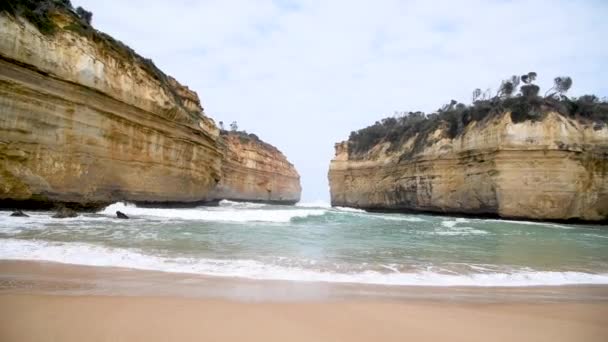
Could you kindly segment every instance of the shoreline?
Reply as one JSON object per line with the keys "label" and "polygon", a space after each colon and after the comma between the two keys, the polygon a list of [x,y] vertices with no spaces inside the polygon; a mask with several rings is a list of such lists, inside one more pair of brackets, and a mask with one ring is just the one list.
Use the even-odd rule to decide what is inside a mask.
{"label": "shoreline", "polygon": [[147,270],[120,267],[79,265],[44,261],[12,260],[0,260],[0,294],[105,295],[134,296],[175,296],[191,298],[223,299],[250,302],[285,302],[363,300],[416,301],[454,302],[469,303],[495,303],[499,302],[512,303],[595,302],[604,302],[608,306],[608,285],[600,284],[555,285],[547,286],[439,286],[417,285],[389,285],[309,281],[271,280]]}
{"label": "shoreline", "polygon": [[201,276],[106,267],[81,266],[52,263],[20,261],[0,261],[0,341],[21,342],[54,340],[67,342],[88,340],[101,341],[252,341],[256,342],[289,341],[495,341],[605,341],[608,334],[608,286],[567,286],[512,288],[476,288],[454,287],[442,288],[348,284],[302,283],[283,281],[267,281]]}
{"label": "shoreline", "polygon": [[[74,341],[250,341],[259,342],[286,341],[545,341],[605,341],[608,334],[608,286],[565,286],[549,288],[518,289],[424,288],[402,287],[398,290],[375,286],[325,286],[321,284],[304,285],[287,282],[220,279],[124,269],[27,262],[0,261],[0,341],[11,342],[45,341],[49,340],[69,342]],[[485,296],[475,297],[470,293],[485,292]]]}

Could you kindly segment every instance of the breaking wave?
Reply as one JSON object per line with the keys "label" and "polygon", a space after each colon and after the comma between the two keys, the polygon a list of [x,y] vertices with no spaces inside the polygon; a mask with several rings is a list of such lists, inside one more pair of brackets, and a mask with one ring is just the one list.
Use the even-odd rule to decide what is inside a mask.
{"label": "breaking wave", "polygon": [[142,208],[122,203],[116,203],[109,206],[102,211],[101,214],[112,217],[116,216],[116,211],[120,211],[131,217],[151,217],[175,220],[192,220],[211,221],[234,222],[273,222],[282,223],[289,222],[294,218],[299,218],[313,216],[319,216],[325,214],[326,210],[322,209],[299,209],[285,208],[269,209],[265,204],[251,203],[242,203],[226,201],[222,201],[219,207],[204,207],[188,209],[148,208]]}
{"label": "breaking wave", "polygon": [[94,266],[119,267],[167,272],[197,274],[211,276],[238,277],[253,279],[341,283],[352,283],[386,285],[435,286],[471,286],[490,287],[549,286],[583,284],[608,284],[608,274],[596,274],[577,272],[560,272],[523,270],[506,273],[495,273],[446,274],[424,270],[407,273],[396,272],[395,268],[388,268],[389,273],[370,270],[343,273],[272,264],[266,264],[253,260],[228,260],[181,257],[165,257],[145,254],[138,251],[120,248],[111,248],[81,243],[57,243],[11,239],[0,240],[0,259],[13,260],[51,261],[61,263]]}

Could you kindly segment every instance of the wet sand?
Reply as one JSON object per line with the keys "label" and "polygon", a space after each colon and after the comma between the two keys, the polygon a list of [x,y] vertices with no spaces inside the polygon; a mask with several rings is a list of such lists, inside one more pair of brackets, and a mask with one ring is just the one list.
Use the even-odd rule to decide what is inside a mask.
{"label": "wet sand", "polygon": [[[608,303],[606,286],[490,289],[486,288],[423,288],[291,283],[287,282],[267,282],[199,277],[152,272],[27,262],[0,262],[0,341],[323,341],[514,341],[608,341]],[[483,296],[469,295],[481,291]]]}

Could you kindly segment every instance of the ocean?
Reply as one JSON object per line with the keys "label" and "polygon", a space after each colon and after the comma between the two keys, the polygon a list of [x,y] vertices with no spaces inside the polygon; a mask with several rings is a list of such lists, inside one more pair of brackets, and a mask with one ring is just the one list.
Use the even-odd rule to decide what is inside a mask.
{"label": "ocean", "polygon": [[[285,206],[222,201],[218,207],[202,207],[187,209],[161,209],[141,208],[121,203],[113,204],[101,212],[67,219],[51,219],[52,212],[29,212],[30,218],[10,217],[10,212],[0,212],[0,260],[46,261],[80,265],[121,267],[144,270],[254,279],[389,285],[432,286],[541,286],[591,284],[608,284],[608,229],[595,225],[577,225],[478,218],[465,218],[411,214],[394,214],[372,213],[346,208],[332,208],[322,203]],[[129,220],[117,219],[115,213],[118,209],[130,216]]]}

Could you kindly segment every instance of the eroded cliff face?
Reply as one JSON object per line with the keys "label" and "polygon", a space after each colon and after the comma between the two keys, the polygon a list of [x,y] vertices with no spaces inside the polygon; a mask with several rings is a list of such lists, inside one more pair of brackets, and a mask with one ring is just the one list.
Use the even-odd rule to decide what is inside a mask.
{"label": "eroded cliff face", "polygon": [[[197,94],[161,72],[149,61],[105,35],[78,32],[78,21],[70,11],[56,11],[51,18],[59,29],[52,35],[40,33],[37,28],[24,19],[0,13],[0,207],[47,207],[59,203],[83,209],[95,209],[116,201],[123,200],[144,204],[195,204],[218,200],[216,188],[223,176],[224,144],[213,121],[204,115]],[[254,192],[244,192],[242,200],[264,197]],[[252,168],[231,164],[236,173],[245,173]],[[239,178],[226,171],[228,179]],[[235,189],[242,185],[231,184]]]}
{"label": "eroded cliff face", "polygon": [[506,218],[519,218],[549,220],[577,219],[594,221],[608,218],[608,128],[580,122],[552,112],[541,121],[513,123],[509,113],[469,124],[461,135],[450,140],[441,128],[426,138],[423,150],[414,150],[414,136],[396,151],[390,151],[388,143],[378,144],[363,156],[349,156],[348,142],[336,144],[336,156],[331,163],[329,173],[332,205],[381,210],[407,210],[449,213],[495,215]]}
{"label": "eroded cliff face", "polygon": [[294,167],[279,150],[258,140],[242,135],[231,133],[222,134],[225,143],[223,149],[225,156],[222,166],[222,172],[223,176],[216,190],[215,197],[225,199],[241,201],[256,201],[286,204],[293,204],[299,201],[301,192],[300,177]]}

